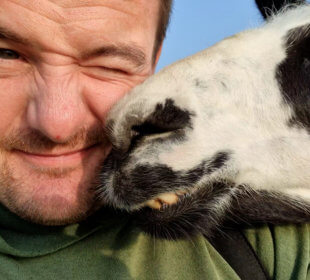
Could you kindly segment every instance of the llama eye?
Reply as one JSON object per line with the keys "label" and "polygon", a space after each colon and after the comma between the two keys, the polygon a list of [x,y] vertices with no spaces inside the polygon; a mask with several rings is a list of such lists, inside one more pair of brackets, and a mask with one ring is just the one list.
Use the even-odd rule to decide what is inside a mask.
{"label": "llama eye", "polygon": [[8,49],[0,49],[0,59],[4,59],[9,60],[19,59],[20,57],[20,55],[16,52],[12,50]]}

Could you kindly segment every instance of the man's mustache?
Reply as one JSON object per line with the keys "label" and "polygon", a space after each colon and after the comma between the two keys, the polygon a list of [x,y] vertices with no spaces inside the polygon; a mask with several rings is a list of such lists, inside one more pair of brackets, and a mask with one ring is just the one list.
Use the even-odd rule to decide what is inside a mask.
{"label": "man's mustache", "polygon": [[75,149],[81,149],[90,147],[97,144],[103,144],[107,145],[109,141],[105,134],[103,127],[94,127],[92,128],[84,128],[79,131],[74,135],[68,139],[64,142],[57,142],[51,139],[46,136],[41,132],[36,130],[26,130],[28,131],[17,130],[12,132],[8,135],[0,139],[0,146],[6,150],[19,150],[30,153],[37,153],[49,151],[56,149],[66,150]]}

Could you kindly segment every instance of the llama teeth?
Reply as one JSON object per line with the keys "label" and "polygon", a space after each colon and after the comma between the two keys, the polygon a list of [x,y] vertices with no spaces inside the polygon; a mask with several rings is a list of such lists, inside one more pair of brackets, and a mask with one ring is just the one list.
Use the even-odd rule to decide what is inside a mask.
{"label": "llama teeth", "polygon": [[147,201],[144,205],[149,207],[153,209],[158,209],[156,210],[165,209],[169,207],[169,206],[175,204],[179,201],[180,197],[175,193],[165,193],[160,195],[154,199]]}
{"label": "llama teeth", "polygon": [[154,200],[150,200],[145,203],[145,206],[147,206],[153,209],[157,209],[157,210],[161,209],[162,205],[162,203],[156,199]]}
{"label": "llama teeth", "polygon": [[179,198],[177,195],[178,194],[172,193],[165,193],[160,195],[156,198],[159,199],[163,204],[165,203],[169,205],[174,204],[178,202]]}

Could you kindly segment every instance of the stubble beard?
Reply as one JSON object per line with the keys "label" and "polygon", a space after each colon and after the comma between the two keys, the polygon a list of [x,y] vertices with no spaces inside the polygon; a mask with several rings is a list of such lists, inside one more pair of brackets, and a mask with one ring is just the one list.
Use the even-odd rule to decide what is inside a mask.
{"label": "stubble beard", "polygon": [[[50,208],[51,214],[46,215],[46,209],[49,203],[44,204],[42,201],[37,201],[31,197],[25,196],[21,194],[16,194],[16,189],[25,189],[25,184],[16,178],[14,176],[6,164],[1,168],[0,177],[0,187],[4,190],[0,196],[0,201],[12,212],[18,216],[33,223],[44,225],[53,226],[65,225],[75,223],[84,220],[100,206],[98,201],[96,201],[94,192],[95,192],[96,183],[90,182],[84,182],[89,185],[87,194],[83,195],[83,197],[79,199],[79,207],[74,209],[63,207],[63,203],[59,202],[59,207],[56,205]],[[52,170],[47,171],[49,175],[45,172],[40,171],[42,177],[50,176],[56,179],[66,176],[65,174],[71,172],[68,170]],[[52,212],[62,212],[61,216],[57,215],[57,218],[53,218]]]}
{"label": "stubble beard", "polygon": [[[78,196],[76,205],[70,205],[66,206],[64,199],[54,200],[52,204],[47,201],[39,201],[34,198],[35,193],[31,187],[31,179],[27,178],[23,178],[17,174],[13,167],[9,163],[6,156],[7,152],[3,150],[0,153],[2,160],[0,168],[0,202],[12,212],[24,219],[37,224],[52,226],[65,225],[75,223],[84,220],[101,206],[101,203],[96,199],[95,190],[99,183],[98,179],[103,160],[93,167],[86,178],[79,183],[79,187],[82,191]],[[74,174],[76,168],[54,168],[38,167],[31,170],[31,177],[41,180],[47,179],[55,181],[67,178],[69,180]],[[103,144],[103,149],[107,149],[107,140],[100,137],[96,131],[96,141],[100,140]],[[41,141],[38,146],[41,150],[45,147],[44,143]],[[24,148],[30,150],[36,149],[34,145]],[[33,195],[26,192],[29,190],[33,191]],[[31,142],[30,138],[27,143]],[[70,145],[75,146],[72,142]],[[56,187],[51,185],[51,188]]]}

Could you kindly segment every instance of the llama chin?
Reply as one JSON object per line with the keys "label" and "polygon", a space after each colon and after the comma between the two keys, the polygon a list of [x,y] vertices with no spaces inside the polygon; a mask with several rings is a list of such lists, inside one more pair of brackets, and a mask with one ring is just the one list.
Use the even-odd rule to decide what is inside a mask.
{"label": "llama chin", "polygon": [[106,123],[107,133],[114,147],[105,161],[100,178],[102,183],[98,188],[98,194],[102,201],[117,208],[131,211],[137,222],[145,231],[159,237],[176,238],[202,233],[209,237],[215,230],[224,225],[256,224],[266,222],[276,224],[295,222],[300,223],[310,221],[310,28],[310,6],[302,3],[283,7],[285,1],[279,6],[281,10],[270,16],[260,0],[256,0],[267,21],[262,27],[240,33],[224,40],[214,46],[169,66],[136,87],[112,109]]}

